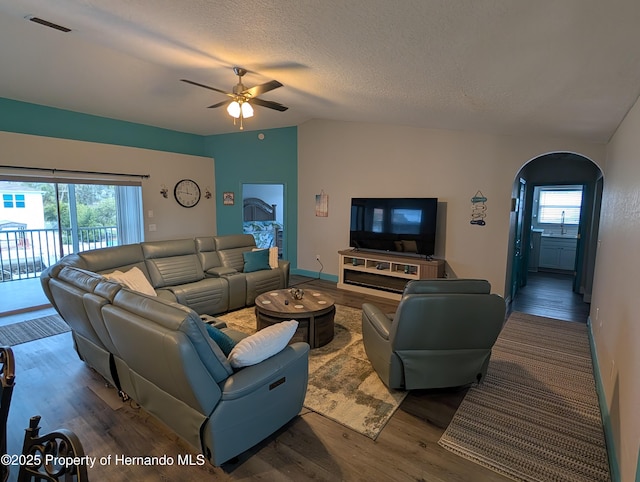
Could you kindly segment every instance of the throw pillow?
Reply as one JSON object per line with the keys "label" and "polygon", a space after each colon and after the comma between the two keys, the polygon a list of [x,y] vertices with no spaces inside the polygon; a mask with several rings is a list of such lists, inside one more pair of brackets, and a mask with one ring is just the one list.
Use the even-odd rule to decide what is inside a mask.
{"label": "throw pillow", "polygon": [[270,248],[269,249],[269,262],[271,269],[275,269],[279,267],[278,258],[279,258],[278,247],[272,247]]}
{"label": "throw pillow", "polygon": [[286,347],[293,336],[298,326],[298,322],[295,319],[274,324],[259,331],[252,335],[243,339],[235,345],[228,357],[230,363],[233,368],[240,368],[246,366],[254,365],[276,354]]}
{"label": "throw pillow", "polygon": [[255,251],[247,251],[243,253],[244,263],[244,267],[243,271],[246,273],[258,271],[263,270],[267,270],[271,269],[269,262],[269,249],[260,249]]}
{"label": "throw pillow", "polygon": [[[271,247],[266,249],[270,250],[269,251],[269,264],[271,269],[277,269],[279,266],[279,252],[278,247]],[[264,248],[255,248],[251,251],[257,251],[262,249]]]}
{"label": "throw pillow", "polygon": [[234,340],[225,333],[219,329],[212,326],[208,324],[204,324],[208,333],[211,338],[220,348],[224,354],[227,358],[236,344]]}
{"label": "throw pillow", "polygon": [[157,296],[155,291],[141,270],[137,267],[133,267],[128,272],[115,271],[111,273],[103,276],[106,278],[121,283],[130,289],[150,296]]}

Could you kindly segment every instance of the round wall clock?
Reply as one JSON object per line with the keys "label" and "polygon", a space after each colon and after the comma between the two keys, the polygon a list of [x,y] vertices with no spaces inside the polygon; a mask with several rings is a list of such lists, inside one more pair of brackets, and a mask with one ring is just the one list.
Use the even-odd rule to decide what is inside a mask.
{"label": "round wall clock", "polygon": [[189,208],[194,206],[200,201],[201,193],[199,186],[195,181],[188,179],[183,179],[177,183],[174,189],[174,196],[176,200],[181,206]]}

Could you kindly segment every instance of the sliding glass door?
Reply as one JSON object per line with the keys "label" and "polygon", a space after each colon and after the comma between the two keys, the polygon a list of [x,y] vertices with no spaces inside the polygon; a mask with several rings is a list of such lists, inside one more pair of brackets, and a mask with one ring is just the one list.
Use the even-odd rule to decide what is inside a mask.
{"label": "sliding glass door", "polygon": [[[142,194],[140,185],[98,184],[94,182],[40,182],[28,181],[0,181],[0,194],[2,201],[0,208],[0,283],[6,283],[38,278],[42,270],[59,260],[62,256],[91,249],[143,241]],[[10,297],[2,295],[9,304]],[[28,307],[12,307],[18,309]]]}

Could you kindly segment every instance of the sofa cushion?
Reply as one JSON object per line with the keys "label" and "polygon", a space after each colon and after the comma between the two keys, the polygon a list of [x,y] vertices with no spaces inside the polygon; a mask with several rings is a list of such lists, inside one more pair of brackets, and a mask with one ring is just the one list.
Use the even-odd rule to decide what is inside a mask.
{"label": "sofa cushion", "polygon": [[279,256],[278,247],[272,247],[268,248],[255,248],[251,251],[258,251],[264,249],[268,250],[269,252],[269,264],[271,268],[271,269],[275,269],[279,268]]}
{"label": "sofa cushion", "polygon": [[158,296],[150,283],[143,273],[139,268],[135,267],[125,272],[117,270],[112,273],[106,274],[103,276],[108,279],[122,284],[132,290],[151,296]]}
{"label": "sofa cushion", "polygon": [[204,278],[204,273],[196,252],[194,239],[181,239],[177,240],[147,242],[141,243],[151,283],[156,288],[179,285],[198,281]]}
{"label": "sofa cushion", "polygon": [[208,333],[211,338],[220,348],[227,357],[236,344],[236,342],[229,336],[225,333],[219,329],[209,324],[205,324],[206,329]]}
{"label": "sofa cushion", "polygon": [[248,273],[258,271],[271,269],[269,262],[269,250],[265,249],[259,249],[252,251],[247,251],[243,253],[244,265],[243,272]]}
{"label": "sofa cushion", "polygon": [[252,335],[245,338],[236,344],[229,355],[228,359],[232,367],[237,369],[246,366],[254,365],[278,353],[285,348],[293,336],[298,326],[298,322],[295,319],[278,323],[265,328]]}

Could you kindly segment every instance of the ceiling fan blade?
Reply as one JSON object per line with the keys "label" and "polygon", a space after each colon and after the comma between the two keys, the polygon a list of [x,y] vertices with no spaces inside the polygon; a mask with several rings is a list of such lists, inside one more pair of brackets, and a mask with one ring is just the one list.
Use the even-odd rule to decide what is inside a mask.
{"label": "ceiling fan blade", "polygon": [[234,94],[228,92],[217,88],[208,86],[200,83],[185,79],[180,79],[181,81],[197,86],[201,87],[221,93],[222,93],[229,96],[234,96]]}
{"label": "ceiling fan blade", "polygon": [[279,103],[258,98],[252,98],[250,101],[251,104],[253,104],[272,109],[283,112],[289,109],[285,106]]}
{"label": "ceiling fan blade", "polygon": [[220,107],[224,105],[226,105],[230,103],[230,101],[224,101],[208,106],[208,108],[215,108]]}
{"label": "ceiling fan blade", "polygon": [[275,80],[273,80],[263,84],[255,86],[251,88],[247,89],[242,92],[243,95],[248,95],[254,98],[266,92],[268,92],[284,85]]}

